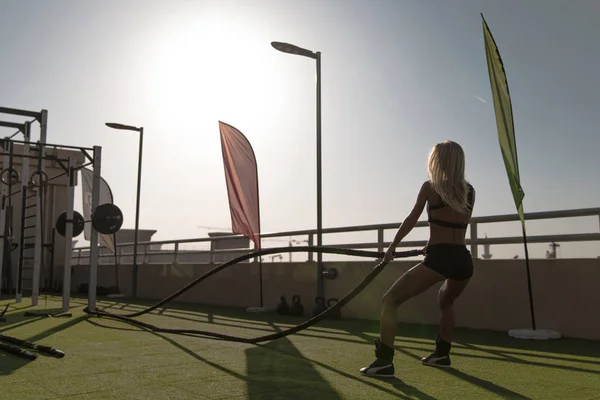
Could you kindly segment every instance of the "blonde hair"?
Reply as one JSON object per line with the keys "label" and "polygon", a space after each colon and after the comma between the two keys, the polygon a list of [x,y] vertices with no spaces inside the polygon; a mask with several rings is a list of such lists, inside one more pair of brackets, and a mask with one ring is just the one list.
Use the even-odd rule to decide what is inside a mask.
{"label": "blonde hair", "polygon": [[465,158],[463,149],[458,143],[447,140],[436,144],[431,151],[428,160],[428,175],[432,186],[435,192],[439,194],[445,204],[461,214],[469,215],[470,211],[467,201],[469,188],[464,177],[465,167]]}

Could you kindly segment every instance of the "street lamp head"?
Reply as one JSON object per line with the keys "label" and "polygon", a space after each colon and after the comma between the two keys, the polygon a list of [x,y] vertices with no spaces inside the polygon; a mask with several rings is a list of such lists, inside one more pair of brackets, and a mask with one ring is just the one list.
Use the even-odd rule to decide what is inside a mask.
{"label": "street lamp head", "polygon": [[275,42],[271,42],[272,47],[279,51],[286,53],[292,54],[299,55],[315,59],[317,58],[317,54],[307,49],[301,48],[295,45],[287,43],[273,41]]}
{"label": "street lamp head", "polygon": [[111,123],[109,122],[104,124],[109,127],[115,129],[124,130],[139,131],[142,129],[133,126],[116,123]]}

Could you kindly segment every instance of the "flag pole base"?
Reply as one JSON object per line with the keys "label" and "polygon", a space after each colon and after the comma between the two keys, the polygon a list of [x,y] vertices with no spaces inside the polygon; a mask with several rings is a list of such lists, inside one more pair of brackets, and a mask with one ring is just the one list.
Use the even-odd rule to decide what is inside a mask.
{"label": "flag pole base", "polygon": [[257,313],[271,313],[276,311],[276,309],[275,308],[261,307],[249,307],[245,310],[248,312]]}
{"label": "flag pole base", "polygon": [[548,340],[551,339],[560,339],[561,335],[559,332],[551,330],[539,329],[513,329],[508,332],[509,336],[518,339]]}

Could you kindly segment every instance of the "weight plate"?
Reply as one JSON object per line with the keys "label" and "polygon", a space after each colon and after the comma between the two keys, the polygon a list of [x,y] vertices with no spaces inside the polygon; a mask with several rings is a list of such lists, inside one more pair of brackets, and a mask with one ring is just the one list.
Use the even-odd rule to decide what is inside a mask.
{"label": "weight plate", "polygon": [[[79,212],[75,211],[73,213],[73,224],[72,237],[77,237],[83,232],[85,223],[83,216]],[[68,212],[64,211],[58,217],[55,225],[58,233],[63,237],[66,235],[67,213]]]}
{"label": "weight plate", "polygon": [[97,232],[104,234],[113,234],[119,231],[123,223],[123,215],[120,209],[115,205],[108,202],[97,207],[92,216],[92,225]]}

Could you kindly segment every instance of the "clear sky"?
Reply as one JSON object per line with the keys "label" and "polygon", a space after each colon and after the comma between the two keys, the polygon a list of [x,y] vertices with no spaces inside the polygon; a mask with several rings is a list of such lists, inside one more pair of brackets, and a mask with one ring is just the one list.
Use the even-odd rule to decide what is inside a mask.
{"label": "clear sky", "polygon": [[[141,228],[158,230],[155,240],[206,236],[207,230],[197,226],[231,227],[218,127],[219,119],[240,129],[251,142],[258,160],[262,232],[316,228],[315,110],[315,61],[275,51],[269,42],[282,40],[322,53],[323,215],[324,227],[399,222],[409,213],[420,185],[425,179],[428,150],[438,141],[453,139],[464,147],[467,158],[467,177],[477,190],[476,216],[511,213],[515,210],[499,148],[483,42],[480,12],[486,17],[503,57],[512,94],[525,212],[598,207],[600,81],[598,77],[600,24],[599,0],[363,0],[280,0],[195,0],[61,1],[0,0],[0,106],[49,111],[48,142],[103,147],[102,175],[112,187],[116,204],[125,212],[124,228],[134,228],[138,136],[133,132],[109,130],[104,124],[107,120],[145,127]],[[529,234],[598,232],[598,217],[529,223]],[[597,243],[577,244],[563,243],[559,253],[563,257],[598,256]],[[519,223],[480,226],[479,233],[490,236],[520,236]],[[523,255],[523,246],[493,246],[494,259]],[[547,244],[530,247],[532,257],[543,257]],[[426,230],[420,229],[408,237],[426,239]],[[375,234],[351,237],[375,241]],[[326,243],[341,242],[340,237],[326,238]],[[79,190],[75,208],[82,210]]]}

